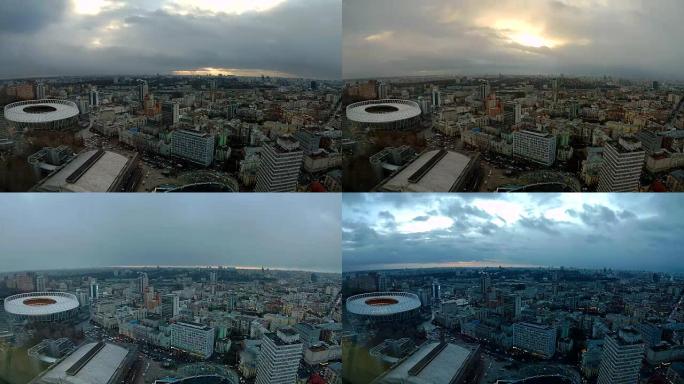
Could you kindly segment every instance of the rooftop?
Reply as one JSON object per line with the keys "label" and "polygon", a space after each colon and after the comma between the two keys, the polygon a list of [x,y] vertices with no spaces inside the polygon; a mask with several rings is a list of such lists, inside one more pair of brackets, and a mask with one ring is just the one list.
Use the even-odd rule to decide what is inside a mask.
{"label": "rooftop", "polygon": [[107,192],[113,187],[120,178],[121,174],[126,170],[127,166],[132,159],[128,157],[114,152],[98,150],[91,150],[79,154],[73,158],[61,168],[44,179],[33,188],[38,191],[57,191],[80,192]]}
{"label": "rooftop", "polygon": [[402,382],[410,377],[412,383],[449,383],[458,375],[467,368],[467,362],[474,350],[456,344],[448,343],[431,342],[425,344],[417,351],[411,355],[392,369],[381,378],[378,382]]}
{"label": "rooftop", "polygon": [[430,192],[450,192],[455,184],[463,177],[465,171],[473,160],[471,157],[454,151],[432,150],[424,153],[409,163],[402,169],[381,184],[379,189],[387,191]]}
{"label": "rooftop", "polygon": [[109,383],[113,379],[124,364],[129,352],[126,348],[110,343],[86,343],[46,372],[39,379],[38,383],[62,383],[67,384],[100,383],[104,384]]}

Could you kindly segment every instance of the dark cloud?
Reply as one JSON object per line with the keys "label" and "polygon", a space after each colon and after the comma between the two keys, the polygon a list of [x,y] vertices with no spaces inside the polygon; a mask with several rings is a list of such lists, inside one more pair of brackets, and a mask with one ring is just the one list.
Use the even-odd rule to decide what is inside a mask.
{"label": "dark cloud", "polygon": [[[464,264],[561,266],[587,268],[604,268],[682,272],[679,247],[684,229],[684,195],[671,194],[654,196],[642,194],[609,195],[535,194],[476,195],[410,194],[399,199],[394,194],[369,194],[364,197],[351,196],[352,210],[347,205],[347,195],[343,196],[343,270],[354,270]],[[384,217],[391,208],[394,219],[392,228],[384,225]],[[454,224],[445,228],[442,222],[449,217]]]}
{"label": "dark cloud", "polygon": [[413,222],[424,222],[429,220],[430,218],[430,216],[417,216],[412,219]]}
{"label": "dark cloud", "polygon": [[1,271],[110,266],[115,265],[218,265],[265,266],[327,271],[340,271],[341,223],[340,197],[334,194],[315,196],[302,194],[246,195],[242,194],[154,196],[150,195],[27,195],[0,195],[0,216],[3,224],[0,239]]}
{"label": "dark cloud", "polygon": [[32,34],[42,29],[49,24],[57,21],[62,18],[64,13],[68,8],[68,0],[51,0],[48,2],[44,0],[3,0],[0,4],[0,38],[12,38],[4,34],[23,33]]}
{"label": "dark cloud", "polygon": [[[0,78],[31,76],[107,74],[141,74],[170,73],[177,70],[194,70],[208,67],[279,72],[301,77],[335,79],[341,76],[341,19],[340,0],[290,0],[268,11],[243,13],[239,15],[225,13],[186,15],[171,13],[161,9],[141,9],[132,1],[121,8],[108,10],[92,16],[76,16],[71,14],[37,33],[33,32],[38,26],[27,27],[26,33],[5,34],[0,41]],[[36,1],[30,3],[38,15],[53,12],[53,1]],[[48,19],[38,16],[32,23],[47,24]]]}

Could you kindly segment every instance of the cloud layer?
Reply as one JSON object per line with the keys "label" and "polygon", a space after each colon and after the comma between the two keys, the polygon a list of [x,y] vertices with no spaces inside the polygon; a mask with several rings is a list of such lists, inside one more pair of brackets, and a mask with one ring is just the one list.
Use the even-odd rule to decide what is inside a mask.
{"label": "cloud layer", "polygon": [[0,78],[66,75],[130,74],[168,74],[174,71],[208,68],[221,68],[283,74],[300,77],[336,79],[341,76],[341,0],[261,0],[257,1],[235,0],[211,1],[161,0],[50,0],[3,0],[0,7]]}
{"label": "cloud layer", "polygon": [[605,268],[683,272],[679,247],[684,229],[684,195],[590,194],[462,194],[458,195],[436,194],[345,194],[343,198],[342,234],[343,250],[343,271],[370,269],[438,266],[560,266],[584,268]]}
{"label": "cloud layer", "polygon": [[343,78],[352,78],[411,75],[533,74],[571,74],[682,79],[681,64],[684,60],[684,47],[679,41],[684,29],[680,19],[684,11],[684,3],[678,0],[661,0],[656,5],[646,0],[436,0],[424,2],[404,0],[345,0],[343,6]]}
{"label": "cloud layer", "polygon": [[239,194],[155,195],[58,195],[9,194],[0,196],[0,216],[3,220],[0,235],[0,271],[98,267],[120,265],[228,265],[328,271],[340,272],[340,196],[333,194],[318,195],[292,194],[254,195]]}

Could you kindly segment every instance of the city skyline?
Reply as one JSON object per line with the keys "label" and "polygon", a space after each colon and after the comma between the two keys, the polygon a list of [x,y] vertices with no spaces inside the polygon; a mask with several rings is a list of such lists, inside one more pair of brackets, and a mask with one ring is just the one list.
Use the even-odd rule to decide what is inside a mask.
{"label": "city skyline", "polygon": [[102,0],[60,0],[52,2],[11,0],[0,3],[0,48],[4,53],[0,59],[0,79],[37,77],[148,74],[265,76],[339,79],[341,72],[340,56],[341,26],[340,0],[303,1],[299,0],[219,1],[150,0],[141,2]]}
{"label": "city skyline", "polygon": [[684,11],[682,3],[670,0],[661,2],[656,8],[641,0],[625,1],[602,0],[568,1],[529,0],[524,2],[506,1],[436,1],[418,4],[414,2],[385,0],[368,3],[363,1],[347,0],[343,5],[343,79],[384,77],[505,74],[514,75],[570,75],[611,76],[646,79],[682,80],[678,65],[684,58],[684,51],[675,39],[683,31],[676,18]]}
{"label": "city skyline", "polygon": [[3,260],[2,272],[16,271],[108,267],[118,265],[182,266],[195,265],[228,265],[259,268],[290,269],[324,272],[340,272],[339,197],[332,194],[300,197],[296,195],[200,195],[126,196],[83,195],[77,198],[69,195],[3,195],[0,214],[8,225],[0,237]]}
{"label": "city skyline", "polygon": [[454,196],[443,194],[414,194],[408,196],[357,194],[343,196],[342,239],[343,240],[343,272],[385,269],[455,267],[562,267],[596,269],[643,270],[680,273],[682,268],[677,268],[678,254],[675,248],[684,223],[676,212],[681,211],[678,197],[594,194],[517,194],[501,195],[473,194]]}

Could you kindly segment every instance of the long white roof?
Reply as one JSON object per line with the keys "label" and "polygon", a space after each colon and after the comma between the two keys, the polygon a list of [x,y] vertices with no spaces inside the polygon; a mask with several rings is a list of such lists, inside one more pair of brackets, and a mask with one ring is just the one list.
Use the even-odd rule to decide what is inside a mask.
{"label": "long white roof", "polygon": [[[422,305],[417,295],[405,292],[375,292],[351,296],[346,301],[346,307],[348,311],[356,315],[373,316],[387,316],[409,311],[417,309]],[[377,300],[384,299],[395,301],[397,302],[393,304],[383,305],[373,305],[367,304],[367,300]]]}
{"label": "long white roof", "polygon": [[[373,100],[355,103],[348,106],[346,110],[346,115],[349,120],[361,123],[389,123],[408,119],[416,117],[421,114],[420,106],[414,101],[398,99],[382,99],[380,100]],[[375,107],[384,107],[397,110],[391,112],[379,113],[368,112],[367,109]]]}
{"label": "long white roof", "polygon": [[[42,316],[60,313],[75,309],[79,307],[79,302],[75,295],[63,292],[34,292],[15,295],[5,298],[4,303],[4,307],[5,311],[14,315],[29,316]],[[30,299],[46,299],[55,302],[51,304],[41,305],[28,305],[23,302]]]}
{"label": "long white roof", "polygon": [[[60,100],[46,99],[44,100],[34,100],[18,102],[6,105],[4,109],[4,115],[6,120],[19,123],[49,123],[55,121],[63,120],[77,116],[79,112],[78,108],[75,103],[67,100]],[[33,113],[25,112],[24,109],[28,107],[36,107],[39,106],[51,107],[55,110],[42,113]]]}

